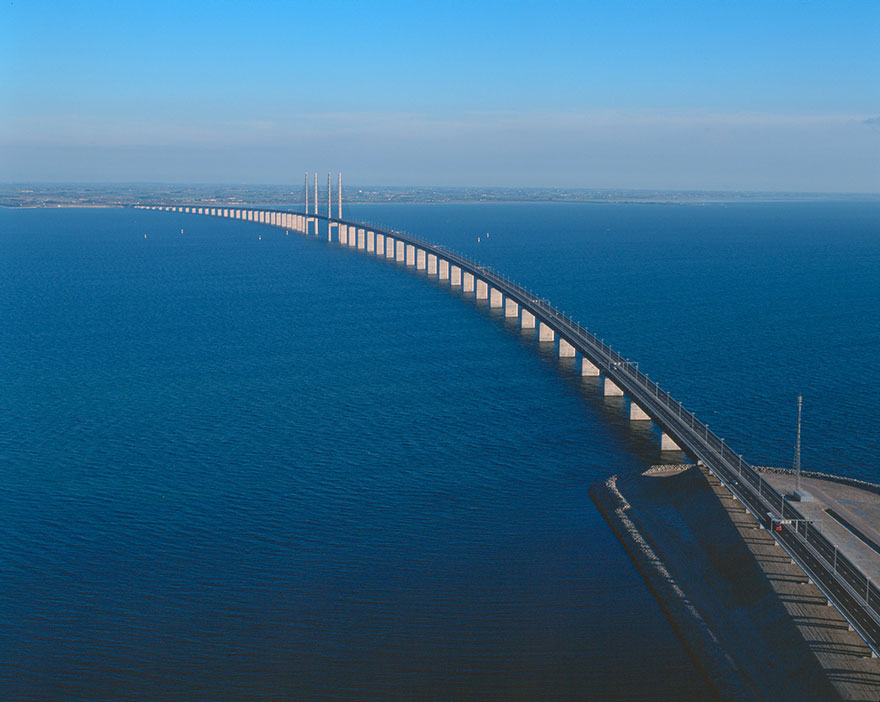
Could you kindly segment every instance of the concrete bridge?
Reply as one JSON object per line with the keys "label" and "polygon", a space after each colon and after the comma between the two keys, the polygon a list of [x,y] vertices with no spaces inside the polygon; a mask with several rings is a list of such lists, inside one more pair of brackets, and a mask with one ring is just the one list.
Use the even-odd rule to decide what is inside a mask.
{"label": "concrete bridge", "polygon": [[192,205],[161,206],[145,205],[138,208],[214,216],[264,224],[327,240],[374,257],[389,259],[412,268],[503,310],[504,317],[518,320],[521,329],[534,330],[540,342],[553,343],[559,357],[575,358],[582,375],[600,377],[605,396],[623,396],[628,400],[630,421],[653,422],[659,427],[661,451],[684,451],[709,469],[773,537],[847,621],[866,642],[875,657],[880,655],[880,590],[803,515],[789,498],[780,492],[698,418],[638,368],[638,364],[622,356],[585,327],[549,303],[490,268],[448,250],[404,233],[331,216],[328,200],[328,215],[263,208]]}

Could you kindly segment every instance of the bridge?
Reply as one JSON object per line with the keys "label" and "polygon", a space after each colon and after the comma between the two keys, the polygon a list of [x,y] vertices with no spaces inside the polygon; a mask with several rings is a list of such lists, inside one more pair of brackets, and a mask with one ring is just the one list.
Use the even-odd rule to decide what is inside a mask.
{"label": "bridge", "polygon": [[654,422],[660,429],[660,450],[682,450],[706,467],[770,534],[781,547],[867,644],[873,657],[880,657],[880,590],[802,514],[792,503],[706,425],[628,359],[602,341],[595,334],[547,301],[492,269],[442,247],[401,232],[341,218],[341,198],[337,217],[332,217],[332,201],[328,199],[326,215],[317,214],[317,177],[314,212],[300,212],[265,208],[192,205],[138,205],[140,209],[159,210],[228,218],[287,229],[308,236],[326,237],[327,241],[410,267],[488,303],[491,308],[503,308],[504,317],[517,319],[522,329],[535,330],[540,341],[554,343],[559,357],[577,358],[582,376],[601,376],[604,395],[628,397],[631,422]]}

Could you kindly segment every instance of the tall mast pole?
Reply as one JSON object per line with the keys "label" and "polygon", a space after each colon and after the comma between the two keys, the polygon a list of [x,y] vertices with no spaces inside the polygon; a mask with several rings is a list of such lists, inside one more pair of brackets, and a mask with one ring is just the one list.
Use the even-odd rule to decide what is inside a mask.
{"label": "tall mast pole", "polygon": [[332,193],[331,174],[332,173],[328,172],[328,219],[332,217]]}
{"label": "tall mast pole", "polygon": [[338,174],[338,185],[337,189],[338,195],[338,212],[337,216],[339,220],[342,218],[342,184],[341,171]]}
{"label": "tall mast pole", "polygon": [[305,174],[305,214],[308,214],[309,210],[309,192],[308,171]]}
{"label": "tall mast pole", "polygon": [[801,429],[802,407],[802,395],[798,395],[798,410],[797,433],[797,437],[793,462],[796,475],[796,491],[800,493],[801,463]]}
{"label": "tall mast pole", "polygon": [[318,175],[316,171],[314,174],[314,210],[315,214],[318,214]]}

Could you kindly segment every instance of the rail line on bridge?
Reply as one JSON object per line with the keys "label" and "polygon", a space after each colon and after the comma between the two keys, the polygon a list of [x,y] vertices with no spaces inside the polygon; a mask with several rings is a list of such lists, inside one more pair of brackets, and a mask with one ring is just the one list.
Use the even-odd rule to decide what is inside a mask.
{"label": "rail line on bridge", "polygon": [[554,342],[558,336],[560,357],[581,354],[581,372],[585,375],[604,375],[606,395],[629,395],[632,421],[652,420],[661,428],[661,449],[682,449],[709,469],[771,535],[867,644],[873,656],[880,656],[880,590],[778,491],[706,425],[630,361],[560,309],[491,268],[445,248],[399,231],[331,216],[268,208],[242,207],[140,205],[136,208],[211,215],[265,224],[318,237],[324,222],[327,240],[332,241],[335,227],[337,243],[417,268],[481,299],[488,299],[491,307],[504,307],[505,317],[518,316],[522,328],[537,328],[540,340]]}

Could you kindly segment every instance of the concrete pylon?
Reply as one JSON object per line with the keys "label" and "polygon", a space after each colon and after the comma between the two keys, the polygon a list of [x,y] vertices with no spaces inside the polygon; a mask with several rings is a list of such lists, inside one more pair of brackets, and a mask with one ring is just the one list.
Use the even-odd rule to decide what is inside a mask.
{"label": "concrete pylon", "polygon": [[380,256],[380,257],[385,255],[385,235],[380,233],[381,234],[376,234],[375,246],[375,250],[376,256]]}
{"label": "concrete pylon", "polygon": [[518,317],[519,313],[519,305],[513,300],[509,298],[506,298],[504,304],[504,310],[505,308],[504,316],[507,318],[511,318]]}
{"label": "concrete pylon", "polygon": [[366,249],[368,253],[373,253],[375,250],[375,232],[371,231],[367,231],[366,236]]}
{"label": "concrete pylon", "polygon": [[439,259],[438,264],[438,280],[449,280],[449,268],[450,268],[448,260],[444,259]]}
{"label": "concrete pylon", "polygon": [[407,266],[415,266],[415,253],[416,249],[414,245],[410,244],[406,244],[406,259],[405,261]]}
{"label": "concrete pylon", "polygon": [[585,377],[592,377],[599,376],[600,372],[598,367],[585,357],[581,357],[581,375]]}
{"label": "concrete pylon", "polygon": [[480,279],[476,279],[476,299],[481,300],[486,300],[488,297],[488,285],[485,281]]}
{"label": "concrete pylon", "polygon": [[575,347],[571,344],[565,339],[560,337],[559,341],[559,345],[558,354],[560,358],[571,358],[575,357]]}
{"label": "concrete pylon", "polygon": [[386,243],[385,247],[387,259],[395,259],[396,240],[390,237],[386,237]]}
{"label": "concrete pylon", "polygon": [[462,291],[466,293],[472,293],[474,290],[474,276],[470,273],[462,270]]}
{"label": "concrete pylon", "polygon": [[494,287],[490,289],[489,304],[490,308],[500,308],[503,303],[503,297],[501,292]]}
{"label": "concrete pylon", "polygon": [[398,240],[396,243],[396,261],[401,262],[405,262],[405,242]]}
{"label": "concrete pylon", "polygon": [[426,270],[426,263],[427,255],[425,250],[418,248],[416,251],[416,266],[417,270]]}
{"label": "concrete pylon", "polygon": [[455,265],[450,265],[450,287],[460,287],[462,284],[462,271],[460,267]]}
{"label": "concrete pylon", "polygon": [[438,268],[438,260],[437,255],[432,253],[428,254],[427,261],[427,275],[436,275]]}
{"label": "concrete pylon", "polygon": [[609,377],[605,377],[604,382],[604,387],[603,392],[604,396],[609,397],[624,396],[623,390],[612,381]]}
{"label": "concrete pylon", "polygon": [[521,316],[521,329],[534,329],[536,324],[536,317],[529,311],[523,308]]}
{"label": "concrete pylon", "polygon": [[552,327],[545,323],[542,320],[539,324],[539,332],[538,330],[539,341],[546,342],[551,342],[555,340],[555,332]]}
{"label": "concrete pylon", "polygon": [[676,441],[670,436],[665,432],[661,432],[661,451],[681,451],[682,449]]}
{"label": "concrete pylon", "polygon": [[649,421],[652,419],[636,402],[632,401],[630,403],[630,411],[629,416],[630,420],[635,421]]}

